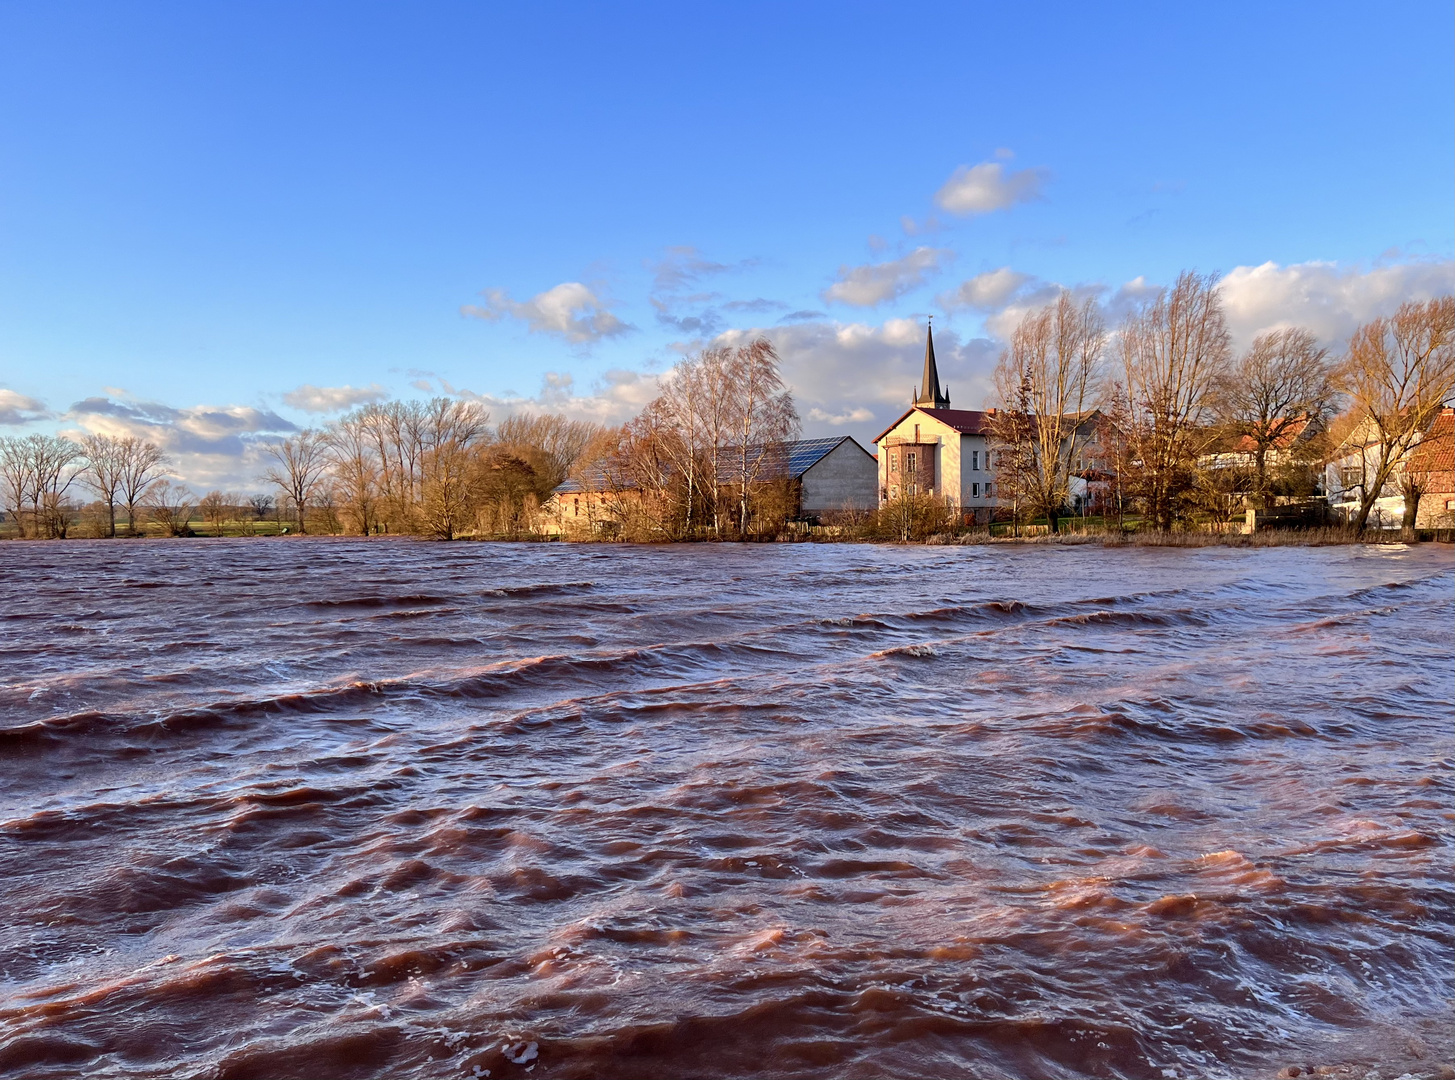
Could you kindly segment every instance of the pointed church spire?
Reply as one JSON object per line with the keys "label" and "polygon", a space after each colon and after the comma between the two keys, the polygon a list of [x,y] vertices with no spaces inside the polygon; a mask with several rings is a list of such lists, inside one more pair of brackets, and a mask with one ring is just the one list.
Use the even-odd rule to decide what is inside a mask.
{"label": "pointed church spire", "polygon": [[934,350],[931,324],[927,329],[927,334],[923,378],[917,395],[912,404],[917,407],[942,409],[949,407],[950,401],[947,393],[942,392],[938,374]]}

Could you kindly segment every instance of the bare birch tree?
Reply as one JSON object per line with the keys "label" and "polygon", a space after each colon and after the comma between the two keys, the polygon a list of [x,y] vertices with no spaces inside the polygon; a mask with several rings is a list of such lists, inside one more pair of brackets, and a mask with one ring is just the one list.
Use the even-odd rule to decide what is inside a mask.
{"label": "bare birch tree", "polygon": [[739,504],[738,532],[745,535],[748,531],[750,498],[753,487],[782,457],[774,451],[798,432],[799,418],[790,393],[785,389],[778,369],[779,359],[770,342],[761,338],[734,349],[730,369],[732,386],[735,392],[734,427],[735,482]]}
{"label": "bare birch tree", "polygon": [[1385,486],[1425,436],[1435,418],[1455,392],[1455,297],[1446,296],[1425,302],[1407,302],[1390,318],[1376,318],[1360,327],[1352,337],[1338,378],[1352,402],[1353,413],[1361,418],[1357,436],[1367,476],[1361,485],[1360,506],[1352,528],[1361,532]]}

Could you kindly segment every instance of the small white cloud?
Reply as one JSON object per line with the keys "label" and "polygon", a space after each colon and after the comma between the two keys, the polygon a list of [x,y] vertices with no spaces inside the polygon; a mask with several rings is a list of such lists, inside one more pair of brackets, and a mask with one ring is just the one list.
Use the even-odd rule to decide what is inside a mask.
{"label": "small white cloud", "polygon": [[614,315],[589,287],[578,282],[565,282],[524,302],[514,302],[502,289],[489,289],[482,293],[487,302],[483,305],[467,305],[461,310],[467,316],[493,322],[507,315],[525,321],[531,331],[559,336],[574,344],[586,344],[622,334],[634,329]]}
{"label": "small white cloud", "polygon": [[283,395],[283,402],[293,408],[312,413],[329,413],[351,408],[357,405],[379,401],[387,398],[388,394],[384,388],[377,384],[357,388],[352,386],[322,387],[305,384]]}
{"label": "small white cloud", "polygon": [[1008,172],[1000,162],[989,162],[971,166],[960,166],[935,196],[936,203],[944,210],[961,216],[983,214],[1008,208],[1018,203],[1038,199],[1047,174],[1042,168]]}
{"label": "small white cloud", "polygon": [[11,390],[0,388],[0,425],[19,425],[42,419],[48,418],[50,414],[41,401]]}
{"label": "small white cloud", "polygon": [[955,289],[940,296],[938,301],[946,310],[967,309],[979,311],[989,311],[1002,307],[1026,284],[1034,279],[1030,276],[1013,270],[1008,266],[985,272],[965,281]]}
{"label": "small white cloud", "polygon": [[937,272],[955,256],[951,250],[922,246],[900,259],[878,264],[840,268],[838,281],[823,291],[822,296],[826,302],[835,302],[864,307],[871,307],[899,297],[923,283],[928,275]]}
{"label": "small white cloud", "polygon": [[873,420],[874,416],[873,412],[867,408],[860,406],[838,414],[830,413],[819,407],[811,408],[807,414],[807,419],[814,422],[837,426],[853,423],[861,424]]}

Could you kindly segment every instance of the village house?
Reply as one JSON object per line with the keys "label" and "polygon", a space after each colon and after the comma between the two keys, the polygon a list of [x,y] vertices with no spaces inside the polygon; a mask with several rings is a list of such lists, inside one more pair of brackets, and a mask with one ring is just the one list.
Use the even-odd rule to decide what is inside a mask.
{"label": "village house", "polygon": [[[1402,524],[1405,508],[1405,498],[1402,488],[1407,471],[1417,474],[1424,492],[1418,505],[1416,526],[1420,528],[1449,527],[1436,522],[1448,521],[1455,510],[1455,496],[1452,492],[1452,442],[1455,438],[1455,410],[1447,407],[1436,415],[1419,443],[1397,463],[1381,489],[1371,511],[1370,526],[1377,528],[1397,528]],[[1357,425],[1333,452],[1324,469],[1324,482],[1330,507],[1350,519],[1358,512],[1365,488],[1377,470],[1379,455],[1379,442],[1372,420],[1366,419]]]}
{"label": "village house", "polygon": [[[1304,414],[1278,421],[1285,424],[1264,453],[1264,469],[1276,486],[1289,486],[1306,490],[1308,486],[1321,491],[1323,478],[1319,465],[1321,457],[1316,439],[1326,428],[1321,419]],[[1256,468],[1257,443],[1250,435],[1242,435],[1197,459],[1200,468],[1233,469],[1250,476]]]}
{"label": "village house", "polygon": [[937,369],[931,328],[927,332],[922,384],[914,391],[911,407],[874,440],[878,448],[878,499],[881,504],[907,495],[936,495],[963,513],[967,520],[988,521],[996,505],[994,471],[991,460],[990,425],[995,411],[959,410],[950,408],[948,386],[942,390]]}
{"label": "village house", "polygon": [[1455,528],[1455,408],[1445,407],[1435,419],[1420,445],[1411,454],[1407,469],[1423,492],[1417,508],[1416,529]]}
{"label": "village house", "polygon": [[[941,388],[934,349],[932,328],[927,328],[922,384],[913,391],[911,407],[873,441],[879,446],[878,469],[879,502],[886,503],[907,494],[936,496],[958,511],[966,523],[989,523],[1003,503],[996,475],[1002,450],[993,445],[993,429],[998,410],[961,410],[951,408],[948,387]],[[1099,411],[1093,410],[1067,418],[1075,421],[1062,445],[1063,456],[1075,450],[1076,458],[1072,461],[1067,510],[1077,514],[1109,501],[1111,475],[1106,471],[1099,446],[1105,419]]]}
{"label": "village house", "polygon": [[[765,482],[785,482],[786,516],[792,520],[813,521],[842,512],[874,509],[877,504],[874,457],[849,435],[789,442],[767,447],[753,448],[753,454],[763,458],[756,471]],[[540,511],[541,529],[548,535],[580,533],[590,535],[611,531],[625,512],[643,498],[627,478],[613,476],[600,467],[559,484]],[[732,450],[724,451],[719,483],[723,488],[732,487]]]}

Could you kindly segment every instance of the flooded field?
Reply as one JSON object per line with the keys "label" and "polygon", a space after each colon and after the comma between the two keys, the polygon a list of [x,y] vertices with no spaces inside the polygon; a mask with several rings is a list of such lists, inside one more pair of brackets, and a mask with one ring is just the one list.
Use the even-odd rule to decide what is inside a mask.
{"label": "flooded field", "polygon": [[3,545],[0,571],[0,1075],[146,1077],[1270,1077],[1289,1064],[1355,1064],[1434,1075],[1452,1053],[1455,788],[1455,561],[1449,547],[1204,550],[1017,547],[439,545],[300,539]]}

